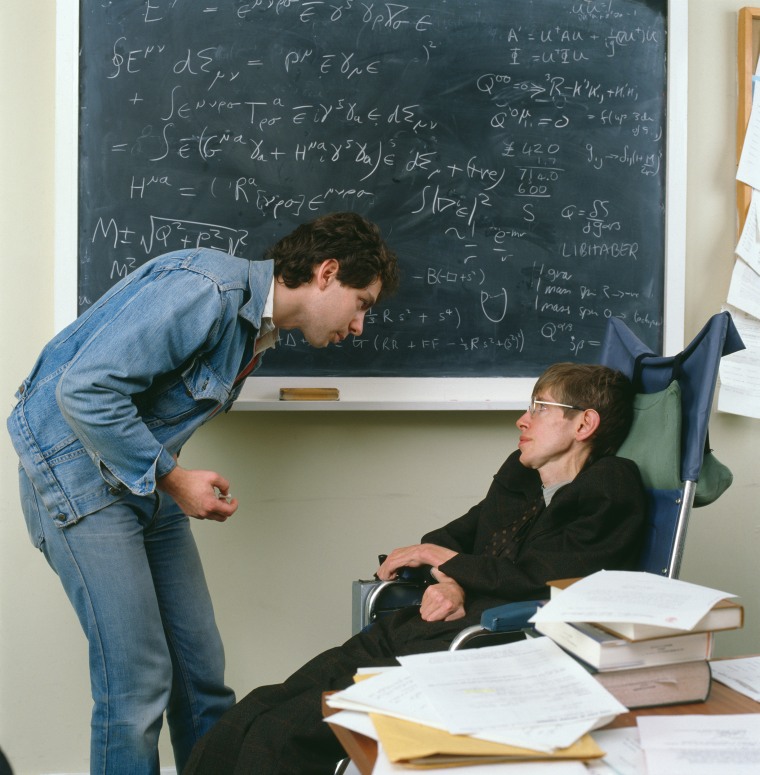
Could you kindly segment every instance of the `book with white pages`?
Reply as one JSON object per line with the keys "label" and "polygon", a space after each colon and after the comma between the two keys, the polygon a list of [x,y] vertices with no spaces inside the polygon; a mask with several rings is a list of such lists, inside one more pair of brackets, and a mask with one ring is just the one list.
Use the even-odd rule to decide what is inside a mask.
{"label": "book with white pages", "polygon": [[684,633],[674,636],[650,639],[643,641],[630,641],[616,636],[590,623],[551,621],[534,623],[535,630],[549,637],[558,645],[574,656],[598,670],[624,669],[709,659],[712,653],[713,637],[712,632]]}
{"label": "book with white pages", "polygon": [[606,622],[598,625],[605,630],[631,641],[638,641],[647,639],[677,635],[686,632],[715,632],[742,628],[744,619],[744,609],[742,605],[730,600],[721,601],[691,629],[686,631],[654,625],[631,622]]}

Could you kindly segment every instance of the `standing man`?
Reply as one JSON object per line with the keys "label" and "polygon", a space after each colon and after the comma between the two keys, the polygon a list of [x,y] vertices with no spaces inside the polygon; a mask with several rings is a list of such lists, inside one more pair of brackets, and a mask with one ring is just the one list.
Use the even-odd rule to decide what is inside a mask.
{"label": "standing man", "polygon": [[18,401],[7,423],[20,463],[20,497],[30,536],[59,577],[88,638],[93,711],[91,729],[91,772],[103,774],[158,773],[158,736],[166,710],[178,771],[183,767],[194,744],[234,702],[234,694],[224,683],[224,654],[201,564],[187,517],[224,521],[238,509],[227,479],[218,472],[186,469],[178,464],[179,451],[197,427],[232,405],[246,377],[259,365],[263,351],[276,344],[278,329],[299,329],[310,345],[321,348],[362,332],[365,312],[399,285],[396,255],[384,244],[377,227],[355,213],[335,213],[302,225],[267,251],[265,261],[250,261],[207,249],[185,249],[154,258],[121,281],[48,344],[16,394]]}

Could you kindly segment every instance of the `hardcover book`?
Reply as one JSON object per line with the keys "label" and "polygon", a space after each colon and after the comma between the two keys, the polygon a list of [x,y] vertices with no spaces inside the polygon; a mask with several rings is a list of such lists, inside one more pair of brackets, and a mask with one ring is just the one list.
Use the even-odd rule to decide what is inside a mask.
{"label": "hardcover book", "polygon": [[711,632],[684,633],[674,636],[655,638],[635,642],[620,638],[592,624],[548,621],[534,624],[536,631],[549,637],[562,648],[598,670],[611,670],[650,666],[710,659],[714,637]]}

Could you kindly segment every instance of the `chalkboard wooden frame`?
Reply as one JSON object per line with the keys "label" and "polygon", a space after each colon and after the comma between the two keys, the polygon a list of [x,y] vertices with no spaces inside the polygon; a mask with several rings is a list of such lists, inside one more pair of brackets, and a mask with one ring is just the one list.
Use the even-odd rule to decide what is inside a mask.
{"label": "chalkboard wooden frame", "polygon": [[[275,410],[519,410],[526,405],[534,379],[487,377],[458,378],[336,377],[256,377],[249,379],[235,409]],[[78,119],[79,80],[78,63],[79,12],[78,3],[57,3],[56,142],[55,226],[56,231],[55,280],[55,326],[57,331],[77,316],[77,243]],[[665,309],[663,332],[663,351],[670,354],[682,348],[683,340],[685,273],[686,148],[684,127],[687,119],[687,0],[670,0],[668,5],[667,96],[667,137],[679,137],[678,143],[668,143],[666,172]],[[334,386],[340,388],[341,400],[337,402],[279,402],[279,388],[286,386]]]}

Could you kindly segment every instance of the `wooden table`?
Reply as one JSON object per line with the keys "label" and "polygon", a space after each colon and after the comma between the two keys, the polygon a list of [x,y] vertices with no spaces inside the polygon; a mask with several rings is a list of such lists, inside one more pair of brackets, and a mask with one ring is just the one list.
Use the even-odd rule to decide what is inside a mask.
{"label": "wooden table", "polygon": [[[749,713],[760,713],[760,704],[720,683],[713,680],[710,693],[706,702],[638,709],[618,716],[605,729],[635,726],[638,716],[660,715],[664,716],[697,714],[718,715]],[[375,740],[335,725],[331,727],[347,753],[362,775],[371,775],[377,755],[377,746]],[[326,693],[323,697],[323,713],[325,717],[337,712],[325,704]]]}

